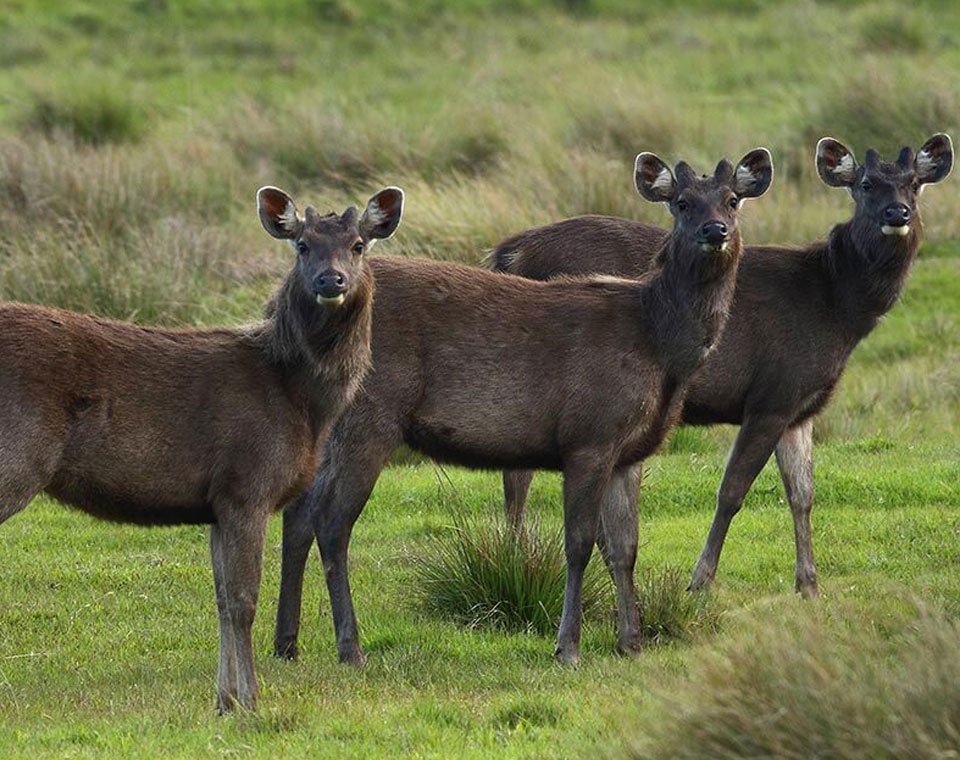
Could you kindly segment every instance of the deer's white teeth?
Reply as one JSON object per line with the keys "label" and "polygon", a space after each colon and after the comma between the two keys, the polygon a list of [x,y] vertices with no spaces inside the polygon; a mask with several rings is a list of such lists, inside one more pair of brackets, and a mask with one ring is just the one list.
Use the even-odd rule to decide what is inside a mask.
{"label": "deer's white teeth", "polygon": [[881,228],[882,234],[890,236],[906,236],[909,232],[909,225],[894,226],[884,225]]}
{"label": "deer's white teeth", "polygon": [[316,297],[316,302],[323,306],[338,306],[342,305],[345,299],[345,294],[340,294],[333,297],[325,297],[319,294]]}
{"label": "deer's white teeth", "polygon": [[728,248],[729,244],[726,240],[720,245],[719,249],[721,252],[725,252]]}

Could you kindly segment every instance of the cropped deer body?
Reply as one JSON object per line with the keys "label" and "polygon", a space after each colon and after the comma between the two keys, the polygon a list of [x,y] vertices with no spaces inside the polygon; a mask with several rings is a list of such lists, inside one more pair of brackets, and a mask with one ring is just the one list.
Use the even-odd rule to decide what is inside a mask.
{"label": "cropped deer body", "polygon": [[[895,163],[883,162],[875,151],[867,151],[864,166],[858,165],[851,152],[835,140],[824,138],[817,147],[817,169],[826,185],[848,188],[856,205],[852,220],[834,227],[827,240],[804,247],[748,246],[740,267],[729,323],[717,346],[690,383],[681,417],[685,424],[739,423],[740,427],[717,496],[716,511],[708,539],[693,574],[691,588],[699,588],[713,581],[727,529],[753,482],[773,452],[776,456],[794,521],[796,552],[796,590],[811,597],[819,594],[812,543],[811,514],[813,499],[812,423],[815,416],[828,401],[852,351],[897,300],[921,242],[921,225],[917,200],[924,185],[941,181],[951,171],[953,155],[948,135],[933,136],[916,152],[904,147]],[[598,272],[627,277],[645,277],[657,264],[649,253],[668,232],[639,222],[607,217],[581,217],[524,232],[500,244],[490,257],[495,269],[534,279]],[[528,471],[504,472],[505,504],[512,522],[520,524],[532,473]],[[588,258],[581,253],[588,240],[595,254]]]}
{"label": "cropped deer body", "polygon": [[[661,249],[662,271],[640,282],[611,278],[535,282],[460,265],[404,259],[372,259],[378,284],[373,327],[374,365],[359,395],[332,432],[325,461],[311,490],[284,513],[283,569],[275,648],[279,656],[296,657],[304,567],[315,535],[318,540],[329,590],[340,660],[354,663],[364,660],[347,575],[347,550],[351,531],[390,453],[403,442],[439,461],[480,468],[537,467],[562,470],[564,479],[564,521],[567,581],[556,652],[562,662],[575,662],[579,656],[582,575],[597,538],[600,510],[608,494],[631,488],[631,466],[654,451],[679,413],[684,384],[715,341],[725,320],[741,249],[737,217],[742,198],[761,196],[772,179],[772,167],[767,150],[748,153],[736,168],[723,160],[712,177],[699,177],[683,162],[675,174],[651,153],[637,156],[636,185],[647,200],[670,203],[677,224]],[[616,582],[618,614],[618,648],[627,654],[639,649],[639,621],[633,585],[637,523],[626,519],[623,530],[605,543],[604,554]],[[605,520],[618,519],[609,508]]]}
{"label": "cropped deer body", "polygon": [[251,642],[267,517],[310,485],[331,426],[355,393],[369,365],[373,278],[361,252],[373,239],[390,234],[398,222],[403,198],[399,190],[387,189],[372,198],[362,219],[354,207],[339,215],[321,216],[309,206],[303,219],[286,193],[265,187],[257,195],[262,223],[274,236],[291,240],[298,249],[297,261],[271,303],[267,320],[244,329],[173,331],[146,328],[55,309],[19,304],[0,304],[0,522],[12,516],[42,490],[98,518],[149,525],[209,523],[211,553],[220,621],[219,710],[255,706],[258,692]]}

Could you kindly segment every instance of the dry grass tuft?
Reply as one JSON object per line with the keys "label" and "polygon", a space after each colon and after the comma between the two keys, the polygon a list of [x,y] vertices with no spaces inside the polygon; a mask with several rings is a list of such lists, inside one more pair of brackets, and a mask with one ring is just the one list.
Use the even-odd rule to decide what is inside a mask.
{"label": "dry grass tuft", "polygon": [[805,609],[802,615],[770,618],[754,623],[694,668],[687,686],[674,696],[664,698],[659,712],[642,726],[641,734],[621,756],[632,758],[675,758],[679,760],[765,758],[799,760],[814,757],[857,760],[861,758],[942,758],[954,756],[960,733],[960,624],[939,614],[926,613],[890,641],[871,627],[866,617],[857,615],[843,619],[825,620]]}

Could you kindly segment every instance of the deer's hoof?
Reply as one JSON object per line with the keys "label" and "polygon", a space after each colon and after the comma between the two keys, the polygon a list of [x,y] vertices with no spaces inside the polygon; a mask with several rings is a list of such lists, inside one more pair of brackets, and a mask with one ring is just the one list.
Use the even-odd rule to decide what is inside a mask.
{"label": "deer's hoof", "polygon": [[365,653],[358,647],[353,647],[348,649],[343,649],[339,651],[338,656],[340,663],[356,667],[360,667],[364,665],[366,661]]}
{"label": "deer's hoof", "polygon": [[299,655],[296,640],[281,642],[275,642],[274,654],[275,658],[291,661],[297,660]]}
{"label": "deer's hoof", "polygon": [[558,645],[554,652],[554,656],[558,663],[565,666],[572,667],[578,667],[580,660],[578,648],[568,646]]}

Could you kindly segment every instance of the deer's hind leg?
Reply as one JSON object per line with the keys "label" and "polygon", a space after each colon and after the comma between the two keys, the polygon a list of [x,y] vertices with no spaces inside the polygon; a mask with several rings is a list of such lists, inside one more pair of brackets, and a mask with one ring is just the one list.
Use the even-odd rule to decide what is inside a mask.
{"label": "deer's hind leg", "polygon": [[638,499],[643,463],[614,472],[601,506],[601,529],[598,535],[597,543],[615,586],[617,597],[617,652],[629,656],[638,653],[641,648],[641,622],[634,578],[638,544]]}
{"label": "deer's hind leg", "polygon": [[795,426],[787,429],[781,437],[775,449],[776,459],[783,481],[794,521],[796,552],[796,591],[806,597],[818,597],[819,593],[812,541],[811,513],[814,499],[813,448],[813,419],[811,418]]}
{"label": "deer's hind leg", "polygon": [[705,544],[695,568],[689,588],[695,590],[708,586],[714,580],[722,548],[731,522],[740,509],[746,495],[772,453],[786,426],[787,420],[780,414],[765,414],[745,417],[730,454],[718,493],[714,518]]}
{"label": "deer's hind leg", "polygon": [[504,470],[502,474],[504,497],[505,513],[512,528],[519,531],[523,525],[529,489],[535,472],[531,470]]}

